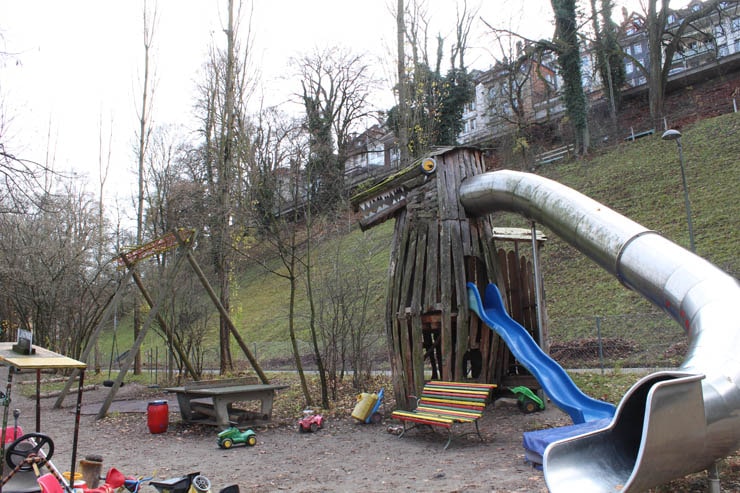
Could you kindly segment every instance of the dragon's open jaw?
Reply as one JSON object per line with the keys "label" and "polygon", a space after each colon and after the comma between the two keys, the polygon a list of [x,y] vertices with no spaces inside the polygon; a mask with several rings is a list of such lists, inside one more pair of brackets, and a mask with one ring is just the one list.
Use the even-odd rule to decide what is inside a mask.
{"label": "dragon's open jaw", "polygon": [[360,203],[358,207],[361,214],[359,223],[362,230],[366,230],[391,218],[401,209],[406,206],[406,191],[400,187],[368,198]]}
{"label": "dragon's open jaw", "polygon": [[406,207],[409,195],[415,189],[427,182],[434,172],[425,172],[419,165],[420,159],[405,168],[397,171],[352,197],[351,201],[355,211],[360,213],[359,225],[363,231],[395,217],[399,211]]}

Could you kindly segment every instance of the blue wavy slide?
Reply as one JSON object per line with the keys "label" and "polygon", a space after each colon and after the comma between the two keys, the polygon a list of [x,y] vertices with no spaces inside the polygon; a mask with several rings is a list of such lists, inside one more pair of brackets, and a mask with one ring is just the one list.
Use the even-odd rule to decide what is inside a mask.
{"label": "blue wavy slide", "polygon": [[563,368],[541,349],[526,329],[507,314],[499,290],[495,284],[490,284],[486,287],[484,301],[482,303],[476,284],[467,282],[469,307],[484,322],[502,338],[517,359],[538,381],[553,403],[569,415],[575,424],[583,423],[613,417],[616,409],[612,404],[589,397],[578,388]]}

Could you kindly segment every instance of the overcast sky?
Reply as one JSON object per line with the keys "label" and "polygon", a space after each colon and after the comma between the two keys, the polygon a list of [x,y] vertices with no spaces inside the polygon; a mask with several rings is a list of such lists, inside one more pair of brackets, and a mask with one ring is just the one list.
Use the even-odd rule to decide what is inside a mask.
{"label": "overcast sky", "polygon": [[[113,172],[105,194],[125,193],[133,181],[135,132],[143,62],[142,10],[143,0],[110,1],[92,0],[24,0],[0,2],[0,51],[8,54],[0,59],[0,93],[5,119],[3,141],[18,156],[43,163],[50,148],[57,170],[73,170],[90,175],[90,190],[97,191],[98,142],[101,124],[106,137],[111,126],[115,137],[112,153]],[[397,0],[256,0],[253,21],[256,57],[261,73],[261,94],[270,105],[284,101],[300,87],[290,77],[289,60],[318,47],[340,45],[368,56],[380,75],[388,76],[394,65],[395,25],[390,6]],[[222,45],[226,1],[202,0],[158,0],[158,19],[153,46],[153,61],[157,84],[153,113],[155,123],[190,125],[195,86],[212,39]],[[470,6],[480,5],[479,16],[497,27],[505,26],[534,37],[552,36],[550,0],[467,0]],[[433,36],[440,32],[452,43],[456,1],[428,0]],[[466,62],[473,68],[488,68],[495,60],[486,45],[485,25],[476,21]],[[393,103],[388,80],[385,93],[378,97],[383,110]]]}

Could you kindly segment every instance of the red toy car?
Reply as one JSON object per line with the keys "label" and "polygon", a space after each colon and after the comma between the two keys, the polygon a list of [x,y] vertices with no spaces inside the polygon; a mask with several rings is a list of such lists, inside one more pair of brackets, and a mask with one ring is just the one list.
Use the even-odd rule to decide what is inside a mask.
{"label": "red toy car", "polygon": [[315,414],[312,410],[308,409],[303,411],[304,416],[298,421],[298,432],[315,432],[319,429],[323,428],[324,424],[324,420],[323,416],[319,414]]}

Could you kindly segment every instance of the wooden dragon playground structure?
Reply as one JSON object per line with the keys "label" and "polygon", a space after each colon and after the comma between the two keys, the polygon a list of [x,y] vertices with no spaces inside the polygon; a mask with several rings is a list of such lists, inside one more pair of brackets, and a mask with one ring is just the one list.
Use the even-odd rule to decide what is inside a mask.
{"label": "wooden dragon playground structure", "polygon": [[537,266],[539,250],[546,239],[542,233],[531,229],[493,228],[490,217],[468,218],[459,200],[458,191],[463,179],[486,172],[482,152],[474,148],[455,147],[440,149],[358,193],[352,199],[353,208],[360,213],[360,227],[365,230],[390,219],[396,219],[391,249],[385,326],[390,350],[395,397],[399,403],[407,402],[408,395],[419,395],[430,371],[432,378],[453,381],[471,380],[496,384],[501,388],[524,385],[537,389],[537,382],[516,367],[515,359],[496,333],[482,326],[477,317],[469,315],[466,281],[482,285],[492,282],[505,287],[509,311],[539,342],[547,340],[546,314],[542,298]]}

